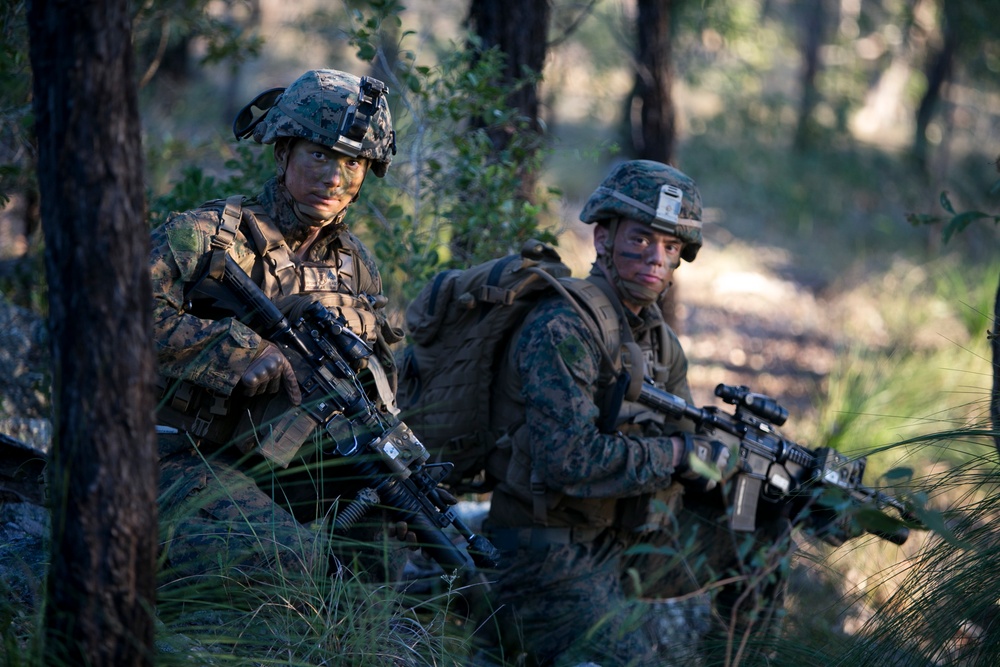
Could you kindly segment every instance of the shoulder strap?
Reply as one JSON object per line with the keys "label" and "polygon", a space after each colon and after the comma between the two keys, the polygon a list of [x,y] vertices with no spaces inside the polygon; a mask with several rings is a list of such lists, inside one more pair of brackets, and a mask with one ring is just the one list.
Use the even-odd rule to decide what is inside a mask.
{"label": "shoulder strap", "polygon": [[597,286],[614,309],[618,316],[620,327],[622,357],[622,364],[628,372],[630,381],[625,390],[624,397],[628,400],[635,400],[639,395],[645,375],[644,356],[639,346],[636,342],[622,303],[617,297],[610,282],[602,275],[591,273],[585,281]]}
{"label": "shoulder strap", "polygon": [[[619,332],[624,328],[619,318],[609,318],[609,312],[614,312],[613,303],[601,292],[587,288],[583,284],[588,281],[569,279],[559,280],[539,268],[532,267],[527,270],[540,276],[551,284],[569,303],[592,332],[598,345],[602,358],[602,366],[616,374],[620,368],[620,359],[614,342],[621,341]],[[591,315],[587,314],[583,309],[581,302],[588,305]],[[610,349],[615,349],[614,356]]]}
{"label": "shoulder strap", "polygon": [[220,280],[224,271],[226,254],[233,243],[240,226],[242,214],[243,195],[233,195],[226,199],[225,203],[216,232],[210,241],[212,252],[208,275]]}
{"label": "shoulder strap", "polygon": [[273,288],[275,284],[282,295],[288,295],[296,292],[297,276],[292,258],[292,254],[281,233],[265,215],[250,214],[246,217],[247,227],[253,239],[259,254],[267,264],[267,270],[264,275],[266,293],[274,293]]}

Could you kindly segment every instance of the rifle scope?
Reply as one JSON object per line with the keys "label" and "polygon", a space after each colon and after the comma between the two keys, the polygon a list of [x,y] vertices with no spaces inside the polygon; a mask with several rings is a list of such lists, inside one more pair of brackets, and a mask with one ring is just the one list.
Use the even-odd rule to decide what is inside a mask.
{"label": "rifle scope", "polygon": [[771,423],[776,426],[784,425],[788,417],[788,411],[779,404],[777,400],[763,394],[751,392],[747,386],[738,386],[719,384],[715,389],[715,395],[727,403],[740,408],[744,408],[756,416]]}

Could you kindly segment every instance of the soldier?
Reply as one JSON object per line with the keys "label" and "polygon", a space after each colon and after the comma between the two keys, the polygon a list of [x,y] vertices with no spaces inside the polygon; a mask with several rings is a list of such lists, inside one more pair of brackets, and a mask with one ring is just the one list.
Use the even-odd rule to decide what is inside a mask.
{"label": "soldier", "polygon": [[[178,575],[201,573],[205,567],[238,567],[244,572],[324,572],[328,555],[319,531],[305,529],[307,524],[327,518],[340,495],[350,499],[357,483],[342,478],[306,433],[273,434],[260,416],[293,410],[303,398],[291,364],[275,344],[262,338],[214,299],[205,278],[228,254],[290,318],[314,300],[347,319],[350,329],[376,349],[361,377],[369,394],[383,410],[394,410],[392,357],[389,348],[402,334],[386,322],[381,278],[372,254],[348,228],[344,218],[369,172],[383,178],[397,149],[383,83],[332,69],[307,71],[287,88],[266,90],[240,111],[234,123],[235,137],[273,145],[276,173],[255,197],[233,196],[173,216],[152,232],[151,266],[154,298],[154,325],[162,394],[158,410],[164,562]],[[362,534],[363,539],[376,539],[372,528]]]}
{"label": "soldier", "polygon": [[[493,414],[510,415],[506,438],[511,457],[506,476],[493,492],[486,532],[509,559],[495,586],[496,622],[503,652],[524,654],[529,664],[571,664],[588,661],[604,664],[668,664],[670,655],[657,645],[663,641],[643,619],[643,609],[623,584],[627,547],[636,543],[636,530],[648,528],[655,518],[649,512],[651,493],[669,498],[680,494],[676,479],[705,488],[706,480],[688,467],[690,454],[728,471],[729,449],[722,444],[686,432],[691,425],[669,423],[640,406],[622,402],[621,383],[610,381],[602,346],[611,349],[615,342],[597,340],[600,327],[587,323],[566,299],[558,295],[541,302],[530,312],[509,350]],[[579,217],[593,225],[597,256],[588,280],[599,286],[617,314],[618,344],[634,344],[629,372],[649,376],[659,387],[690,401],[686,357],[674,332],[665,324],[657,305],[681,260],[693,261],[702,245],[701,200],[695,182],[679,171],[661,163],[639,160],[624,163],[613,169],[591,196]],[[645,585],[645,572],[632,570]]]}

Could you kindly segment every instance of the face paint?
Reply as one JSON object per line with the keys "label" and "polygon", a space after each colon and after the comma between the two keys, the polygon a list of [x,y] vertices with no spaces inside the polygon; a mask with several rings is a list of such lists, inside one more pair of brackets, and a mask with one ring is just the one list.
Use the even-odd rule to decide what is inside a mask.
{"label": "face paint", "polygon": [[655,302],[664,294],[671,284],[672,273],[679,265],[684,244],[674,235],[658,231],[647,225],[631,219],[622,219],[617,226],[610,253],[603,255],[601,259],[612,280],[621,293],[624,304],[634,312]]}
{"label": "face paint", "polygon": [[289,148],[276,147],[275,154],[279,164],[284,166],[284,184],[297,214],[303,221],[315,226],[323,226],[339,216],[358,195],[369,166],[369,160],[345,155],[309,141],[299,139]]}

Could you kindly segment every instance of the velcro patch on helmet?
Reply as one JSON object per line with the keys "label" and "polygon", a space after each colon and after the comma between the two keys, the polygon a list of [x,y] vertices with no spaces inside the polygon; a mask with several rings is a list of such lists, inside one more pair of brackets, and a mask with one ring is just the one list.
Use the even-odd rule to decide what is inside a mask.
{"label": "velcro patch on helmet", "polygon": [[663,184],[660,189],[658,203],[655,216],[658,219],[673,224],[677,224],[682,205],[683,195],[682,190],[675,186],[668,184]]}

